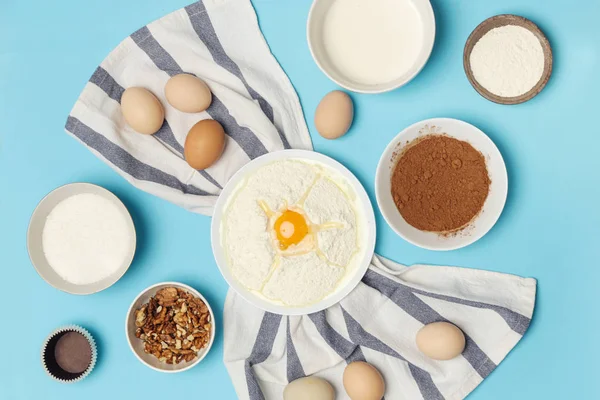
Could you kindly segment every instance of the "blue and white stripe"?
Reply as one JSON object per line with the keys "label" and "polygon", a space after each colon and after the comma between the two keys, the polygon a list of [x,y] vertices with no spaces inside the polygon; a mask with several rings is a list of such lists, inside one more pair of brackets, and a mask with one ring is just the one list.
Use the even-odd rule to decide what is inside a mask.
{"label": "blue and white stripe", "polygon": [[[113,50],[92,75],[68,118],[66,130],[137,187],[196,212],[210,215],[216,198],[229,178],[247,162],[268,152],[294,147],[311,149],[310,140],[297,96],[288,79],[271,54],[261,33],[249,0],[205,0],[170,14],[136,31]],[[183,159],[183,145],[188,131],[198,120],[213,118],[222,124],[228,137],[225,151],[221,160],[206,170],[195,171]],[[138,135],[128,127],[121,116],[119,104],[124,90],[133,86],[142,86],[153,92],[165,106],[166,120],[159,132],[151,136]],[[213,102],[205,112],[194,114],[181,113],[170,106],[164,96],[164,85],[169,78],[180,73],[194,74],[206,81],[213,93]],[[235,23],[235,33],[245,40],[241,42],[230,40],[230,23]]]}
{"label": "blue and white stripe", "polygon": [[[386,381],[386,399],[462,399],[489,375],[521,338],[531,322],[535,300],[536,280],[469,269],[427,266],[405,267],[376,256],[361,284],[339,304],[311,315],[296,317],[282,317],[255,309],[230,292],[225,308],[225,344],[224,359],[241,400],[280,399],[287,382],[309,375],[320,376],[330,381],[336,389],[338,399],[347,399],[342,383],[343,370],[348,363],[359,360],[370,362],[381,371]],[[465,333],[467,340],[465,351],[457,358],[444,362],[428,359],[416,348],[415,335],[423,325],[439,321],[449,321],[459,326]],[[431,275],[436,277],[428,289],[425,282]]]}

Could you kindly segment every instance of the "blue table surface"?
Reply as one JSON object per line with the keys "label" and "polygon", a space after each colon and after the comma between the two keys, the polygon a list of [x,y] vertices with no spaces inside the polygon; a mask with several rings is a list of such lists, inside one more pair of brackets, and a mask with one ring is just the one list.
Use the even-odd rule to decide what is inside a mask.
{"label": "blue table surface", "polygon": [[[349,134],[338,141],[325,141],[317,135],[312,120],[319,99],[337,86],[326,78],[312,61],[305,38],[305,25],[311,0],[253,0],[267,42],[299,93],[316,150],[338,159],[356,173],[374,201],[374,175],[379,157],[389,140],[405,127],[422,119],[441,116],[459,118],[478,126],[494,140],[505,158],[509,174],[509,198],[501,219],[486,237],[463,250],[441,253],[417,249],[394,234],[376,209],[378,228],[377,252],[402,263],[428,263],[478,268],[538,278],[537,308],[531,327],[521,342],[490,377],[471,395],[470,399],[600,399],[596,377],[598,373],[600,316],[596,306],[600,251],[600,133],[598,128],[600,48],[598,44],[600,1],[509,0],[497,1],[433,0],[438,30],[432,57],[420,75],[404,88],[382,95],[352,95],[356,105],[356,120]],[[210,219],[184,210],[134,188],[63,131],[65,119],[89,76],[110,50],[135,29],[187,4],[189,0],[85,0],[40,1],[0,0],[0,295],[0,399],[141,399],[186,398],[232,399],[236,396],[222,361],[223,337],[220,332],[207,359],[190,371],[175,375],[160,374],[143,366],[130,352],[124,334],[124,317],[132,299],[144,288],[159,281],[174,280],[190,283],[203,293],[221,317],[227,288],[212,257],[209,236]],[[131,211],[138,231],[139,250],[131,270],[114,287],[93,296],[76,297],[51,288],[35,272],[28,259],[25,236],[30,214],[40,199],[57,186],[76,181],[86,181],[101,185],[116,193]],[[518,106],[499,106],[480,97],[469,84],[462,69],[462,48],[471,30],[487,17],[503,13],[519,14],[535,21],[548,36],[554,51],[554,72],[546,89],[532,101]],[[45,376],[38,355],[45,336],[56,327],[73,323],[85,326],[96,336],[99,346],[99,364],[87,380],[74,385],[62,385]]]}

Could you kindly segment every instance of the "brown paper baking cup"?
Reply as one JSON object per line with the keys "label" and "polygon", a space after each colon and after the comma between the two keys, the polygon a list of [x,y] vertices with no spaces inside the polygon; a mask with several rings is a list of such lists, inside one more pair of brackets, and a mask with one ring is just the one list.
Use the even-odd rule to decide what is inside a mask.
{"label": "brown paper baking cup", "polygon": [[[76,325],[71,325],[59,328],[54,331],[48,336],[43,345],[41,353],[41,362],[47,374],[52,378],[62,383],[74,383],[82,380],[89,375],[95,366],[97,358],[97,349],[95,341],[89,332],[85,329]],[[82,372],[69,372],[58,364],[55,351],[57,344],[62,337],[69,333],[79,333],[86,339],[90,347],[91,352],[89,364]]]}

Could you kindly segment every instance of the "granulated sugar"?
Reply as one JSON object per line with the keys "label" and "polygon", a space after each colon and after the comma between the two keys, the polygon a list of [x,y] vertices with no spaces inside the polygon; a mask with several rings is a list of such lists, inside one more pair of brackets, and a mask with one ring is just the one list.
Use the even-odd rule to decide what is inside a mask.
{"label": "granulated sugar", "polygon": [[110,201],[96,194],[80,194],[68,198],[60,202],[48,215],[42,234],[43,251],[49,264],[62,278],[71,283],[80,285],[98,282],[114,274],[122,265],[130,251],[131,241],[130,231],[126,219],[119,208]]}
{"label": "granulated sugar", "polygon": [[526,93],[534,87],[541,79],[544,68],[544,55],[542,45],[536,36],[529,30],[520,26],[508,25],[489,30],[473,47],[470,57],[470,63],[474,77],[484,88],[496,95],[503,97],[515,97]]}

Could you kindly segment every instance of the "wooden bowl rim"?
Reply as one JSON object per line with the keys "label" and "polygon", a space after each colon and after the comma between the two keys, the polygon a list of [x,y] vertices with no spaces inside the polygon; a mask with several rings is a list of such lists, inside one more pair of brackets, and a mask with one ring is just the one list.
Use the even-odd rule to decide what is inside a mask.
{"label": "wooden bowl rim", "polygon": [[[469,81],[476,91],[485,98],[493,102],[500,104],[508,105],[524,103],[539,94],[546,85],[550,78],[552,71],[553,59],[551,46],[548,39],[536,24],[530,20],[520,16],[509,14],[501,14],[489,18],[480,23],[472,32],[468,38],[464,47],[463,60],[464,70]],[[470,56],[474,46],[486,33],[495,28],[508,25],[512,25],[524,27],[533,33],[541,43],[544,55],[544,69],[541,77],[537,84],[527,92],[521,95],[513,97],[505,97],[499,96],[489,91],[476,81],[470,63]]]}

